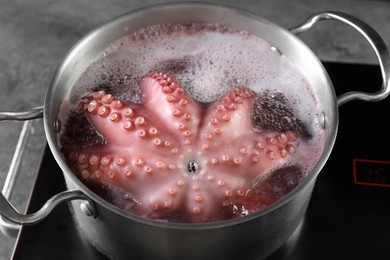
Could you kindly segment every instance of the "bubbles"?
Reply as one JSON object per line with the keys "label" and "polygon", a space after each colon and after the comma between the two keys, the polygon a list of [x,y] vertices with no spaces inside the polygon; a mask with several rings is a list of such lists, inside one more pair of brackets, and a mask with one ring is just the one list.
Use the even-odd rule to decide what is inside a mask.
{"label": "bubbles", "polygon": [[60,144],[63,149],[70,150],[73,148],[76,148],[88,146],[96,144],[105,144],[106,142],[103,136],[96,132],[94,128],[86,116],[78,114],[77,112],[74,112],[69,115],[69,117],[64,127],[64,132],[61,136]]}
{"label": "bubbles", "polygon": [[250,214],[250,211],[249,210],[244,207],[246,206],[241,206],[233,205],[233,210],[232,210],[234,215],[241,217],[244,217]]}

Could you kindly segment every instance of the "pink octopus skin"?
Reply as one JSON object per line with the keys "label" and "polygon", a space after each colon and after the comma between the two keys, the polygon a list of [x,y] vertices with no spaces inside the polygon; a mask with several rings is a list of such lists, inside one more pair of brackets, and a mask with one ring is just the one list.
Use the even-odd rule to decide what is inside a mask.
{"label": "pink octopus skin", "polygon": [[170,215],[181,215],[189,221],[194,223],[216,221],[231,217],[232,213],[225,213],[245,204],[252,211],[259,209],[258,197],[248,194],[254,184],[254,180],[274,167],[280,159],[288,157],[295,151],[298,141],[294,133],[290,131],[281,133],[272,131],[262,131],[254,126],[250,116],[255,100],[256,95],[253,91],[243,87],[233,88],[220,100],[207,107],[190,98],[174,78],[162,73],[150,73],[142,78],[140,85],[143,96],[142,104],[125,103],[102,91],[95,92],[82,99],[78,110],[87,116],[98,133],[105,137],[106,143],[88,146],[77,151],[69,151],[67,155],[69,167],[84,180],[111,185],[129,193],[137,204],[136,213],[151,218],[166,218]]}

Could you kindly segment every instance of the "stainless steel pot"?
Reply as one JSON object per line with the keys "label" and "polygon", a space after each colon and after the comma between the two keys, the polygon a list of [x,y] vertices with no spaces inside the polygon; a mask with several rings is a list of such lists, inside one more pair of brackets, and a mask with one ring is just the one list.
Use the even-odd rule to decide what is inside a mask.
{"label": "stainless steel pot", "polygon": [[[376,101],[382,100],[389,94],[390,58],[388,51],[382,39],[373,29],[363,22],[346,14],[327,12],[314,15],[308,18],[306,22],[289,30],[285,30],[272,23],[247,12],[231,8],[207,4],[188,3],[161,5],[135,11],[117,18],[91,32],[75,45],[56,72],[47,92],[44,107],[30,111],[17,113],[7,112],[0,113],[0,120],[25,120],[43,116],[46,135],[49,146],[64,174],[68,190],[54,196],[35,214],[23,215],[14,210],[5,197],[0,194],[0,214],[9,221],[24,225],[33,224],[43,219],[59,203],[71,200],[75,219],[79,229],[96,248],[113,259],[259,259],[266,257],[282,245],[298,227],[304,216],[318,174],[326,162],[335,142],[338,125],[338,106],[353,100]],[[184,224],[164,223],[128,214],[105,201],[91,191],[70,171],[57,146],[56,136],[62,124],[57,117],[61,103],[69,94],[71,85],[80,75],[83,70],[94,60],[114,41],[140,28],[154,24],[184,22],[195,22],[218,23],[246,30],[266,40],[298,67],[313,87],[316,97],[323,107],[322,121],[326,137],[324,151],[310,176],[300,185],[284,198],[262,211],[242,218],[206,224]],[[381,89],[374,94],[355,91],[336,97],[331,81],[320,61],[303,42],[294,36],[309,29],[320,20],[336,20],[350,25],[362,34],[372,46],[379,61],[383,83]]]}

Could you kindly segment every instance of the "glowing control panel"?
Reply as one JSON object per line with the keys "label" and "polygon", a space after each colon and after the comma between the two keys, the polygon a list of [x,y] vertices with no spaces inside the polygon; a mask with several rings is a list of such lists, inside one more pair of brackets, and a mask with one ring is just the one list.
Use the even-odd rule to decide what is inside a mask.
{"label": "glowing control panel", "polygon": [[353,161],[354,183],[358,185],[380,186],[383,187],[390,187],[390,161],[369,160],[367,159],[354,159]]}

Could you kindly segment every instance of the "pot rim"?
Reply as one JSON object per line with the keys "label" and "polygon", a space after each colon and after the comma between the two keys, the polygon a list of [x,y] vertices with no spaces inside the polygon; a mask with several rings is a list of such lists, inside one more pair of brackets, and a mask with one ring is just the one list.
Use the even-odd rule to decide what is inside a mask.
{"label": "pot rim", "polygon": [[182,230],[201,230],[232,226],[251,221],[269,213],[286,204],[307,186],[316,179],[323,166],[324,166],[331,152],[336,139],[338,124],[338,112],[336,98],[332,104],[334,112],[335,124],[327,128],[328,132],[322,154],[312,171],[300,184],[282,198],[263,209],[244,217],[236,218],[214,222],[200,223],[181,223],[165,222],[151,219],[127,212],[116,207],[99,196],[92,191],[73,173],[65,162],[62,155],[57,146],[57,142],[55,137],[56,121],[56,115],[52,115],[52,107],[53,100],[58,101],[53,94],[53,87],[60,72],[72,58],[73,53],[100,31],[108,28],[122,21],[127,20],[129,16],[139,16],[146,12],[170,8],[187,7],[194,6],[200,8],[212,8],[232,12],[238,15],[244,16],[272,27],[286,34],[308,52],[312,54],[312,59],[315,59],[321,69],[322,75],[329,86],[335,97],[333,86],[327,73],[322,64],[315,54],[297,37],[287,30],[257,15],[245,10],[227,5],[201,2],[172,2],[144,7],[124,13],[93,29],[74,44],[57,68],[54,74],[45,97],[44,112],[44,127],[50,149],[65,176],[69,178],[87,197],[91,198],[94,202],[107,209],[130,220],[157,227]]}

